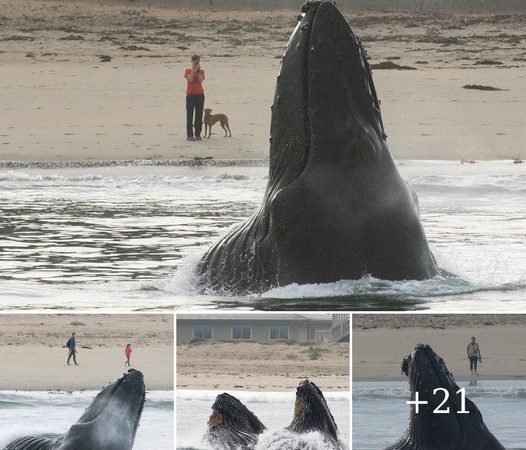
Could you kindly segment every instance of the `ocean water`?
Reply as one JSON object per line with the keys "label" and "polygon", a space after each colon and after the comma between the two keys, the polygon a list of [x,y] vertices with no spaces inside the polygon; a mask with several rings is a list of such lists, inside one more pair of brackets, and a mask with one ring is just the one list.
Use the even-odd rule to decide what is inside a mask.
{"label": "ocean water", "polygon": [[[67,392],[19,391],[0,391],[0,448],[17,437],[30,434],[55,433],[62,434],[74,424],[99,391]],[[134,450],[149,450],[153,448],[161,450],[172,450],[174,443],[173,423],[174,419],[173,391],[147,391],[145,404],[135,441]]]}
{"label": "ocean water", "polygon": [[[402,436],[408,425],[409,409],[405,402],[410,398],[410,394],[407,382],[353,382],[353,450],[381,450],[393,444]],[[479,381],[478,386],[469,386],[468,382],[459,383],[460,387],[465,387],[467,397],[477,405],[489,430],[493,433],[505,448],[509,450],[522,450],[526,448],[526,423],[523,419],[526,406],[526,381],[510,380],[499,380],[497,381]]]}
{"label": "ocean water", "polygon": [[267,180],[267,167],[188,167],[150,165],[62,168],[0,168],[0,308],[4,309],[141,310],[189,309],[200,310],[229,308],[269,310],[375,310],[427,309],[434,311],[517,311],[525,309],[526,273],[525,229],[526,223],[526,164],[514,164],[510,161],[464,164],[454,161],[402,161],[398,168],[418,194],[422,221],[432,249],[441,267],[457,277],[437,277],[431,280],[391,282],[368,277],[358,280],[324,284],[279,287],[263,294],[237,297],[197,291],[194,270],[200,257],[210,244],[257,209],[262,199]]}
{"label": "ocean water", "polygon": [[[185,390],[179,390],[176,395],[176,448],[180,450],[211,450],[201,441],[207,430],[207,421],[212,411],[211,407],[217,395],[225,391]],[[295,400],[295,392],[263,392],[227,391],[239,399],[247,408],[255,414],[266,427],[268,431],[260,436],[256,450],[279,450],[279,448],[269,447],[267,442],[273,438],[276,433],[283,433],[282,429],[291,423],[293,416]],[[348,443],[350,439],[350,405],[348,392],[323,392],[325,398],[340,432],[341,442]],[[307,438],[313,450],[325,450],[318,433],[312,433]]]}

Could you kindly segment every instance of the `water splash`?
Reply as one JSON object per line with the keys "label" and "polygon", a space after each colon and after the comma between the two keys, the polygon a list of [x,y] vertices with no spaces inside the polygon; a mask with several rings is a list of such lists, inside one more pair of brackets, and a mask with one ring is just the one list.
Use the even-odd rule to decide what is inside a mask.
{"label": "water splash", "polygon": [[287,430],[280,430],[276,431],[268,431],[264,433],[259,437],[255,450],[295,450],[299,449],[306,450],[344,450],[348,448],[347,445],[342,443],[338,445],[333,444],[326,439],[318,432],[311,432],[303,434],[294,433]]}

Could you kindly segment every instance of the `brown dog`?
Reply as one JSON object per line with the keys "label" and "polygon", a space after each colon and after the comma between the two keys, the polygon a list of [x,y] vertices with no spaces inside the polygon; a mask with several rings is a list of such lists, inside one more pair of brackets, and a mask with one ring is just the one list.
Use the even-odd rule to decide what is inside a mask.
{"label": "brown dog", "polygon": [[208,131],[208,138],[210,138],[211,132],[211,128],[215,123],[219,121],[221,126],[225,132],[225,137],[227,137],[227,129],[231,138],[231,130],[230,132],[228,117],[224,114],[221,113],[212,115],[211,113],[212,109],[211,108],[204,109],[205,114],[204,116],[205,132],[204,136],[207,137],[207,129]]}

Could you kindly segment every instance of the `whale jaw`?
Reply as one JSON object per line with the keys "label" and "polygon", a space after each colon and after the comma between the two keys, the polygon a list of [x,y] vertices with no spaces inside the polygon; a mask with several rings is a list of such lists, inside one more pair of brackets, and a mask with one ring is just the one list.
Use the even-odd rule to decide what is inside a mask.
{"label": "whale jaw", "polygon": [[299,433],[304,433],[314,431],[320,432],[324,436],[332,443],[338,442],[338,429],[324,397],[320,389],[313,383],[305,379],[297,388],[294,416],[292,422],[287,428],[288,430]]}
{"label": "whale jaw", "polygon": [[208,422],[208,431],[204,439],[208,443],[214,448],[227,450],[228,449],[242,448],[247,449],[251,448],[256,444],[258,437],[266,428],[252,412],[236,398],[226,393],[218,395],[212,407],[213,411]]}

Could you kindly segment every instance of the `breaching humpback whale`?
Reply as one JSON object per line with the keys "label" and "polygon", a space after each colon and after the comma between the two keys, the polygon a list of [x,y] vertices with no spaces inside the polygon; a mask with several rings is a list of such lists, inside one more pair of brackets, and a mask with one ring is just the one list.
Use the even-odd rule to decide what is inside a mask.
{"label": "breaching humpback whale", "polygon": [[[460,388],[447,368],[442,358],[433,351],[429,345],[418,344],[413,352],[402,361],[402,371],[408,376],[411,394],[411,400],[415,400],[415,392],[419,392],[419,401],[427,401],[428,404],[420,405],[418,414],[416,413],[415,406],[411,405],[408,429],[399,441],[385,450],[504,450],[504,448],[487,428],[477,407],[471,400],[465,398],[465,410],[469,413],[459,413],[462,409],[461,398],[458,393]],[[444,414],[433,412],[440,405],[446,395],[442,391],[432,392],[438,388],[447,389],[448,395],[447,400],[439,409],[444,410],[449,407],[449,413]]]}
{"label": "breaching humpback whale", "polygon": [[438,273],[436,262],[430,250],[420,221],[416,196],[400,175],[389,152],[380,112],[380,106],[365,53],[358,38],[336,6],[331,1],[314,1],[302,5],[302,16],[288,44],[282,60],[272,107],[269,178],[262,205],[252,217],[214,244],[203,257],[198,268],[201,286],[236,294],[266,291],[273,287],[291,284],[326,283],[346,279],[358,279],[366,275],[388,280],[429,279]]}
{"label": "breaching humpback whale", "polygon": [[131,450],[133,445],[142,412],[145,399],[145,387],[142,372],[132,369],[120,378],[109,385],[98,394],[76,423],[62,435],[54,435],[50,434],[19,437],[5,446],[3,450]]}
{"label": "breaching humpback whale", "polygon": [[[224,392],[217,397],[212,407],[213,411],[208,422],[208,430],[204,438],[205,442],[214,449],[222,450],[243,449],[254,449],[260,436],[267,429],[251,411],[249,411],[238,399]],[[314,383],[304,380],[297,388],[293,419],[291,423],[286,429],[296,435],[312,432],[320,433],[325,444],[323,448],[331,448],[336,450],[348,448],[345,444],[339,441],[337,426],[321,391]],[[303,450],[305,443],[293,438],[293,443],[284,443],[291,435],[281,435],[277,433],[274,437],[289,450]]]}

